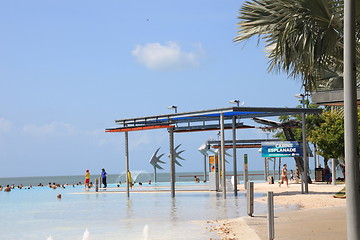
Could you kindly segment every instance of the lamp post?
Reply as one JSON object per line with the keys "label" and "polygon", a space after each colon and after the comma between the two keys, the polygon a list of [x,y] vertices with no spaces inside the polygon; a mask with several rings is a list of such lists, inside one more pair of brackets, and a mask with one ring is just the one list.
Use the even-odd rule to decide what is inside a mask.
{"label": "lamp post", "polygon": [[[305,113],[302,113],[302,127],[303,153],[304,171],[302,177],[303,175],[303,181],[305,190],[305,194],[308,194],[308,159],[306,145],[306,132],[305,117]],[[303,99],[302,100],[302,108],[305,108],[305,98],[306,94],[296,94],[295,97]],[[304,191],[302,188],[302,193],[304,193]]]}
{"label": "lamp post", "polygon": [[347,167],[346,176],[346,187],[347,229],[347,236],[349,240],[360,239],[360,230],[359,226],[360,222],[360,210],[359,201],[360,197],[359,188],[360,184],[359,175],[359,166],[358,143],[358,134],[357,99],[356,91],[357,87],[356,76],[356,36],[355,38],[356,21],[355,0],[345,0],[344,3],[344,113],[345,159]]}
{"label": "lamp post", "polygon": [[172,105],[167,108],[169,109],[174,109],[176,114],[177,112],[177,110],[178,106]]}

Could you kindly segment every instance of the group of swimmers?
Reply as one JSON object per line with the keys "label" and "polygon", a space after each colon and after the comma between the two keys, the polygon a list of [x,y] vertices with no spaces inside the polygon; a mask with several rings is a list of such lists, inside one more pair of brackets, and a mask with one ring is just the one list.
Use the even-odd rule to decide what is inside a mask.
{"label": "group of swimmers", "polygon": [[[20,189],[24,188],[25,189],[29,189],[33,188],[31,184],[29,187],[25,187],[21,184],[17,186],[16,187],[13,183],[10,187],[10,185],[8,185],[4,188],[4,192],[9,192],[13,189],[17,188]],[[0,191],[3,191],[3,188],[0,184]]]}
{"label": "group of swimmers", "polygon": [[[33,189],[33,185],[28,185],[30,186],[25,187],[21,184],[17,186],[16,187],[13,183],[12,185],[8,185],[5,187],[4,187],[0,185],[0,191],[9,192],[14,189],[16,188],[21,189]],[[75,187],[75,185],[75,184],[72,185],[66,184],[50,183],[49,182],[47,186],[53,189],[61,188],[65,189],[67,187],[65,186],[70,186]],[[40,183],[36,186],[39,187],[43,187],[45,186],[41,183]],[[76,184],[77,185],[82,185],[82,183],[80,182]],[[92,187],[92,183],[90,183],[91,185]]]}

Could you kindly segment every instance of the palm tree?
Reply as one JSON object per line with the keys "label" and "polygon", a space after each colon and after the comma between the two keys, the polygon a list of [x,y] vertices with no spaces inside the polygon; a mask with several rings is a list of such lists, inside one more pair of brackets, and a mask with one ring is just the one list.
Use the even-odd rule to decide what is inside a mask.
{"label": "palm tree", "polygon": [[[329,88],[342,87],[343,57],[343,10],[344,4],[343,0],[251,0],[245,2],[240,10],[238,28],[238,36],[234,38],[234,42],[242,42],[253,37],[257,37],[259,41],[264,40],[268,52],[269,64],[268,71],[285,71],[290,77],[302,79],[306,91],[311,91],[326,84]],[[360,58],[360,0],[356,0],[358,9],[356,21],[357,25],[356,35],[358,43],[356,55]]]}

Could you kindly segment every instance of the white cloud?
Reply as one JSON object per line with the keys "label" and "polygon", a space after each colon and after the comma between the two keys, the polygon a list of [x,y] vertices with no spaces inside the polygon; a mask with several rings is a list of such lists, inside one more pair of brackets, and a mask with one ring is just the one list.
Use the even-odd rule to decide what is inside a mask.
{"label": "white cloud", "polygon": [[27,134],[36,135],[72,135],[77,132],[75,128],[69,124],[61,122],[52,122],[52,123],[39,126],[32,124],[30,124],[23,126],[22,131]]}
{"label": "white cloud", "polygon": [[10,121],[3,118],[0,118],[0,131],[6,132],[4,131],[10,131],[12,127],[12,123]]}
{"label": "white cloud", "polygon": [[182,51],[180,47],[177,43],[170,41],[166,45],[162,45],[159,43],[149,43],[144,46],[138,45],[136,47],[132,52],[132,54],[139,62],[143,64],[148,68],[152,70],[156,70],[161,71],[163,70],[168,71],[188,69],[195,68],[199,66],[199,60],[201,53],[201,46],[199,46],[197,52],[186,52]]}

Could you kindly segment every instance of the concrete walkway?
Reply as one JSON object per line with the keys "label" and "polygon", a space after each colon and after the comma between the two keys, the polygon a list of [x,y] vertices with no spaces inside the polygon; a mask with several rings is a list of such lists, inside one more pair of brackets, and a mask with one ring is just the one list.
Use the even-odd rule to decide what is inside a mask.
{"label": "concrete walkway", "polygon": [[[281,212],[275,212],[275,240],[334,240],[347,240],[346,223],[346,206],[337,206],[335,207],[320,208]],[[261,240],[268,240],[268,232],[266,215],[259,215],[261,216],[249,217],[245,217],[244,220],[247,224],[258,236]]]}

